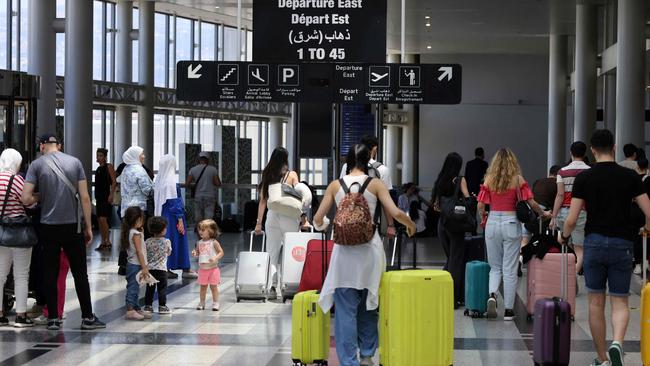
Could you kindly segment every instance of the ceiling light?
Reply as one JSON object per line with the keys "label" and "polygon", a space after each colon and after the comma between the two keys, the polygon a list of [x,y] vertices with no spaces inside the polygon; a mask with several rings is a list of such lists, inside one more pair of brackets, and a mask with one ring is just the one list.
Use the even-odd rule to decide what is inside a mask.
{"label": "ceiling light", "polygon": [[427,45],[427,49],[431,49],[433,47],[431,45]]}
{"label": "ceiling light", "polygon": [[425,19],[430,19],[430,16],[427,15],[426,17],[425,15]]}
{"label": "ceiling light", "polygon": [[219,9],[221,7],[219,6],[215,6],[215,9]]}

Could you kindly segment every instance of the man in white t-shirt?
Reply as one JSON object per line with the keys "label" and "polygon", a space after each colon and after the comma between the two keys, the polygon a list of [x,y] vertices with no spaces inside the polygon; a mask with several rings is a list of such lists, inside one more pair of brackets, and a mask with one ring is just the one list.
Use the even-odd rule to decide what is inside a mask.
{"label": "man in white t-shirt", "polygon": [[[591,167],[584,162],[586,154],[587,148],[586,144],[580,141],[576,141],[570,147],[572,162],[568,165],[560,169],[557,175],[557,192],[553,209],[551,225],[552,228],[556,226],[560,229],[562,229],[568,215],[572,197],[573,184],[578,174]],[[583,247],[585,235],[585,227],[587,218],[585,210],[583,208],[578,217],[575,229],[572,234],[571,240],[577,257],[576,270],[578,273],[582,271],[583,257]]]}
{"label": "man in white t-shirt", "polygon": [[635,170],[638,168],[637,159],[637,147],[633,144],[629,143],[624,145],[623,150],[625,159],[618,164],[627,168]]}
{"label": "man in white t-shirt", "polygon": [[[375,178],[379,178],[384,184],[389,191],[393,189],[389,168],[376,160],[378,151],[378,139],[374,136],[365,135],[361,139],[360,143],[366,145],[370,151],[370,159],[368,165],[368,175]],[[386,221],[387,225],[386,234],[390,239],[394,238],[396,234],[393,217],[386,216]],[[341,178],[347,175],[347,164],[344,164],[341,171],[340,176]]]}

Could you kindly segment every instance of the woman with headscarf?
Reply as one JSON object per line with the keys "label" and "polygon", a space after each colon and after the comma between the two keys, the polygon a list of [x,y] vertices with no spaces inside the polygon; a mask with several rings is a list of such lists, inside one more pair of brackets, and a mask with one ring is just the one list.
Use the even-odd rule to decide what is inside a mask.
{"label": "woman with headscarf", "polygon": [[166,219],[168,224],[166,237],[172,242],[172,252],[167,261],[168,271],[180,269],[184,270],[184,277],[190,276],[190,261],[188,239],[185,233],[185,229],[186,225],[184,211],[184,205],[181,196],[180,188],[177,184],[176,173],[176,160],[174,156],[169,154],[161,157],[159,164],[158,174],[155,180],[154,189],[154,210],[155,216],[161,216]]}
{"label": "woman with headscarf", "polygon": [[[136,146],[132,146],[123,154],[122,159],[126,165],[120,177],[121,207],[121,215],[123,216],[127,208],[135,206],[140,207],[145,213],[145,221],[146,223],[147,200],[153,191],[153,182],[142,165],[145,157],[143,148]],[[119,274],[126,273],[125,269],[127,258],[126,251],[121,251],[118,263],[119,267]],[[146,239],[150,235],[145,224],[145,230],[144,235]]]}
{"label": "woman with headscarf", "polygon": [[[14,288],[16,299],[16,314],[14,326],[18,328],[34,326],[32,320],[26,316],[28,291],[29,271],[31,260],[32,247],[23,248],[23,247],[4,246],[0,245],[0,289],[4,289],[5,282],[13,263]],[[22,157],[19,152],[13,149],[5,149],[0,156],[0,205],[3,209],[5,217],[15,217],[26,216],[26,212],[21,200],[24,183],[23,177],[17,174],[22,162]],[[9,324],[6,314],[2,312],[4,296],[0,296],[0,326]],[[8,186],[11,179],[11,187]]]}

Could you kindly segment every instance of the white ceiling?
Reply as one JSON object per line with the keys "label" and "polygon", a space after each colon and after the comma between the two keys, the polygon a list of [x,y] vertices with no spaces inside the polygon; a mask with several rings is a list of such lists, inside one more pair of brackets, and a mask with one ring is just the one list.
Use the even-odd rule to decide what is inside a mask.
{"label": "white ceiling", "polygon": [[[588,1],[598,4],[606,4],[608,0],[406,0],[406,53],[434,53],[438,54],[461,53],[505,53],[542,54],[548,52],[548,33],[575,34],[575,11],[576,1]],[[237,0],[165,0],[166,4],[158,1],[157,8],[172,7],[177,8],[177,12],[196,17],[216,17],[234,26],[237,13]],[[388,0],[387,45],[390,52],[400,52],[401,0]],[[244,23],[250,27],[252,15],[252,0],[242,0],[242,12]],[[259,1],[275,1],[273,0],[255,0]]]}

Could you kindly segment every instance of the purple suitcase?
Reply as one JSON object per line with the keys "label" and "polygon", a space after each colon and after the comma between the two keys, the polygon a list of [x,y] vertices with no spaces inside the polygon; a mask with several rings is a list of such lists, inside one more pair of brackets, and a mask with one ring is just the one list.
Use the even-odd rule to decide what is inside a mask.
{"label": "purple suitcase", "polygon": [[[537,300],[534,307],[533,358],[536,365],[551,365],[556,366],[565,365],[569,366],[570,358],[571,328],[571,304],[558,297],[550,299],[548,298]],[[567,280],[566,265],[562,266],[561,277],[562,281],[562,294],[566,297]],[[568,255],[564,245],[563,254],[563,261],[564,265],[568,259]]]}

